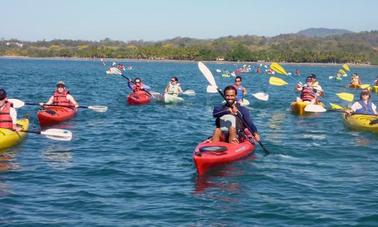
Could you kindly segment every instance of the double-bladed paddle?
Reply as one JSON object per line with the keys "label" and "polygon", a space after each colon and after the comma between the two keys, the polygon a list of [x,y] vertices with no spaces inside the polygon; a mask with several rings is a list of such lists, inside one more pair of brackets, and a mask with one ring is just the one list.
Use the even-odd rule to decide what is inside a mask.
{"label": "double-bladed paddle", "polygon": [[[39,106],[41,105],[38,103],[33,103],[25,102],[21,100],[17,99],[7,99],[14,104],[14,108],[20,108],[26,105],[30,105]],[[77,108],[83,108],[92,110],[96,112],[106,112],[108,108],[107,106],[103,106],[96,105],[92,106],[80,106]],[[60,105],[49,104],[47,105],[42,105],[45,106],[55,106],[64,107],[68,107],[70,106]]]}

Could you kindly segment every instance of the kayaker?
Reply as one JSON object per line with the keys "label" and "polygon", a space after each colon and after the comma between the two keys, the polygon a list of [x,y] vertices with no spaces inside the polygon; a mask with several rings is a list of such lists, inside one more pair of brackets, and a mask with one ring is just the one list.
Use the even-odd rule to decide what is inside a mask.
{"label": "kayaker", "polygon": [[128,80],[128,87],[134,92],[135,92],[143,90],[147,91],[151,89],[150,87],[142,83],[142,80],[139,78],[135,78],[134,81]]}
{"label": "kayaker", "polygon": [[247,94],[247,90],[246,88],[242,86],[242,80],[241,76],[236,76],[235,78],[234,85],[233,85],[236,89],[237,90],[236,101],[240,103],[244,102],[243,101],[244,96],[248,95]]}
{"label": "kayaker", "polygon": [[376,106],[371,100],[371,95],[369,90],[367,89],[363,89],[360,94],[360,99],[354,103],[353,104],[350,109],[345,112],[349,115],[352,113],[363,114],[373,115],[377,115],[377,110]]}
{"label": "kayaker", "polygon": [[172,95],[178,95],[182,93],[183,93],[183,91],[180,85],[180,83],[178,83],[178,78],[176,77],[172,77],[169,82],[165,89],[165,93]]}
{"label": "kayaker", "polygon": [[4,89],[0,89],[0,128],[4,128],[14,130],[19,132],[22,128],[17,126],[17,112],[12,103],[8,101],[6,92]]}
{"label": "kayaker", "polygon": [[313,83],[312,77],[310,76],[309,75],[306,79],[306,83],[305,85],[299,84],[297,84],[296,89],[299,93],[300,91],[300,97],[298,101],[307,101],[313,103],[311,104],[315,104],[319,102],[318,98],[317,100],[318,93],[317,95],[317,90],[312,87]]}
{"label": "kayaker", "polygon": [[[227,142],[236,144],[239,143],[239,139],[243,139],[242,135],[245,133],[246,128],[236,115],[238,114],[244,121],[252,131],[252,135],[254,136],[257,141],[260,141],[260,137],[257,131],[256,127],[253,123],[250,117],[249,110],[236,102],[237,89],[233,86],[227,86],[224,90],[224,95],[227,101],[224,105],[214,107],[213,111],[213,115],[216,119],[216,129],[215,129],[212,137],[212,141],[215,142],[221,141],[224,137],[229,139],[223,139],[227,141]],[[249,130],[246,131],[249,132]]]}
{"label": "kayaker", "polygon": [[359,87],[361,84],[360,78],[358,74],[357,73],[353,73],[351,79],[350,85],[348,86],[353,87]]}
{"label": "kayaker", "polygon": [[65,87],[65,83],[62,81],[58,81],[58,82],[56,85],[56,89],[54,93],[49,99],[46,103],[40,103],[41,106],[48,105],[56,105],[69,107],[73,108],[77,108],[80,106],[79,105],[74,98],[69,92],[67,88]]}

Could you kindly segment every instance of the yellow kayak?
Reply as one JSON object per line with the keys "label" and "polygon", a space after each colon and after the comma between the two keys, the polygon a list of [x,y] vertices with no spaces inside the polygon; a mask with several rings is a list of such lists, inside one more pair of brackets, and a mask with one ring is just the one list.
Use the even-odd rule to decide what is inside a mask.
{"label": "yellow kayak", "polygon": [[372,92],[378,93],[378,86],[373,86],[370,88]]}
{"label": "yellow kayak", "polygon": [[[358,114],[354,114],[348,117],[344,114],[343,118],[344,120],[345,125],[353,129],[367,131],[378,133],[378,116],[370,115]],[[369,123],[373,120],[377,121],[377,123],[373,124],[371,124]]]}
{"label": "yellow kayak", "polygon": [[[26,134],[25,132],[17,132],[7,129],[0,128],[0,150],[2,150],[16,145],[22,141]],[[28,130],[29,126],[29,120],[26,118],[16,121],[18,122],[16,123],[22,127],[22,130]]]}
{"label": "yellow kayak", "polygon": [[[307,101],[295,101],[297,102],[292,102],[291,105],[291,109],[293,113],[300,115],[309,114],[307,113],[310,113],[305,111],[305,107],[311,103]],[[320,104],[318,104],[316,105],[324,106],[321,102]]]}

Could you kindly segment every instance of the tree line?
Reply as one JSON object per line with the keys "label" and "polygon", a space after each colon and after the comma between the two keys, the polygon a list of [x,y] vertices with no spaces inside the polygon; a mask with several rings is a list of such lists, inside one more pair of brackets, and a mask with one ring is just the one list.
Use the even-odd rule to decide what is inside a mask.
{"label": "tree line", "polygon": [[299,63],[303,62],[308,63],[345,63],[368,64],[378,64],[378,31],[369,31],[371,32],[350,33],[342,35],[331,36],[322,38],[310,37],[294,34],[286,34],[273,37],[255,36],[248,35],[242,36],[233,36],[223,37],[216,39],[203,39],[183,38],[179,37],[172,39],[162,41],[148,42],[141,40],[131,41],[125,42],[112,40],[108,38],[100,41],[66,40],[58,40],[29,42],[16,40],[0,40],[0,56],[9,56],[48,57],[106,58],[152,59],[183,60],[211,60],[240,61],[270,61]]}

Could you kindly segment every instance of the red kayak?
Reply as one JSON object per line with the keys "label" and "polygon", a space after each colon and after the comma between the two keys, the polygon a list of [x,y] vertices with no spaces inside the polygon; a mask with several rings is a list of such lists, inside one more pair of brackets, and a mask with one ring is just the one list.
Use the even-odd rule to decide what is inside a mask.
{"label": "red kayak", "polygon": [[137,105],[148,104],[151,100],[151,95],[149,94],[145,91],[139,91],[131,93],[130,93],[127,98],[127,100],[128,104],[133,105]]}
{"label": "red kayak", "polygon": [[66,121],[72,118],[76,115],[77,109],[73,109],[68,107],[54,106],[49,106],[47,107],[46,107],[42,110],[38,111],[37,115],[39,122],[41,126],[46,126],[56,124],[61,122]]}
{"label": "red kayak", "polygon": [[211,142],[210,140],[206,140],[199,144],[195,149],[193,153],[193,159],[196,166],[198,175],[202,175],[211,167],[224,164],[238,160],[248,156],[255,150],[255,144],[252,144],[247,140],[238,144],[232,144],[224,142]]}

